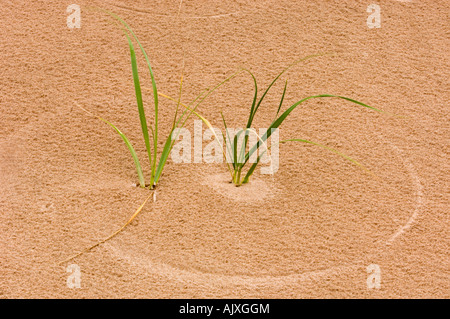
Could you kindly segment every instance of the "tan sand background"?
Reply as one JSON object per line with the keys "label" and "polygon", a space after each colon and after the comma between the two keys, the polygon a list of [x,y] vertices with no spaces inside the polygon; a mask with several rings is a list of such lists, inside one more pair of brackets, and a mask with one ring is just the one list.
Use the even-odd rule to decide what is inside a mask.
{"label": "tan sand background", "polygon": [[[449,24],[450,1],[247,1],[183,1],[180,12],[179,1],[77,1],[82,9],[81,29],[68,30],[66,7],[75,1],[2,1],[0,7],[1,27],[0,150],[0,298],[449,298],[448,174]],[[114,10],[131,25],[149,53],[160,91],[176,96],[184,59],[183,101],[188,101],[242,66],[254,71],[262,89],[287,65],[298,58],[318,52],[334,52],[338,55],[313,59],[288,71],[267,96],[254,127],[266,127],[275,114],[285,79],[289,79],[285,107],[308,95],[324,93],[345,95],[406,118],[397,118],[363,109],[335,99],[309,101],[297,109],[281,127],[281,138],[308,138],[338,149],[367,165],[381,180],[373,179],[362,170],[332,154],[313,146],[295,145],[280,147],[280,169],[273,178],[256,173],[253,182],[237,191],[224,180],[225,166],[218,164],[176,164],[169,160],[158,188],[156,202],[148,204],[134,222],[117,237],[62,266],[58,262],[100,240],[122,225],[150,192],[133,186],[137,179],[132,159],[120,138],[110,127],[80,111],[77,104],[115,123],[132,141],[148,174],[134,93],[127,43],[119,28],[104,14],[87,10],[88,5]],[[199,110],[221,129],[219,111],[223,111],[232,128],[244,125],[253,94],[252,78],[241,75],[215,93]],[[167,135],[175,107],[169,101],[160,101],[161,136]],[[381,289],[367,289],[367,265],[378,264],[381,270]],[[368,4],[381,5],[381,28],[369,29],[366,24]],[[77,264],[81,271],[81,289],[70,289],[66,285],[68,264]],[[144,91],[147,113],[151,113],[151,93]],[[141,75],[149,87],[149,78],[139,56]]]}

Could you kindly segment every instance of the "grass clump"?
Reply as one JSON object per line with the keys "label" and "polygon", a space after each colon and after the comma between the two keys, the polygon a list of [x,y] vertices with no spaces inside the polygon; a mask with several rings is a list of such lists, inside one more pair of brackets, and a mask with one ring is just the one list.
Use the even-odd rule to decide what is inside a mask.
{"label": "grass clump", "polygon": [[[278,129],[291,113],[301,104],[311,99],[324,98],[335,98],[342,99],[362,107],[379,112],[384,113],[384,111],[347,97],[329,94],[321,94],[306,97],[294,103],[283,112],[282,108],[287,86],[287,79],[286,81],[274,119],[265,133],[261,136],[257,136],[257,140],[253,145],[249,145],[249,134],[256,134],[255,130],[251,128],[255,117],[264,99],[269,91],[281,76],[284,73],[289,69],[300,62],[316,57],[324,55],[325,54],[311,55],[296,61],[281,71],[264,91],[258,99],[258,87],[256,79],[252,72],[245,70],[252,77],[254,85],[254,94],[247,122],[245,128],[237,132],[233,139],[227,134],[224,138],[226,142],[226,150],[233,157],[231,174],[232,176],[232,182],[237,186],[248,183],[262,157],[271,148],[266,146],[266,143],[276,129]],[[299,142],[314,145],[328,150],[365,169],[363,165],[341,152],[324,145],[308,140],[295,138],[275,142],[278,143]],[[252,164],[249,160],[254,153],[258,155]],[[226,120],[221,112],[222,119],[225,129],[227,128]],[[243,143],[239,146],[238,144],[239,138],[243,133]],[[249,162],[249,169],[243,170]]]}
{"label": "grass clump", "polygon": [[[182,75],[180,82],[180,93],[178,99],[173,98],[158,91],[153,71],[147,54],[138,38],[129,25],[117,15],[109,11],[103,10],[117,21],[122,28],[128,42],[135,93],[142,133],[150,165],[150,183],[146,184],[141,164],[131,143],[124,133],[108,120],[98,117],[112,127],[121,137],[132,155],[141,187],[155,188],[161,176],[163,170],[177,137],[177,129],[181,129],[186,123],[190,116],[194,114],[202,120],[212,131],[216,139],[220,143],[214,130],[208,120],[196,111],[197,107],[216,89],[242,72],[246,72],[252,77],[254,85],[254,94],[245,128],[239,131],[232,137],[228,133],[226,120],[221,112],[222,120],[226,133],[223,137],[225,148],[223,152],[232,181],[237,186],[248,183],[261,159],[270,148],[266,143],[270,138],[274,131],[278,129],[294,109],[307,100],[319,98],[339,98],[363,107],[379,112],[383,111],[356,100],[342,96],[327,94],[323,94],[305,97],[292,105],[283,112],[282,108],[287,86],[287,79],[284,87],[275,117],[267,130],[262,136],[258,136],[252,125],[255,117],[268,92],[272,87],[287,70],[301,62],[324,54],[311,55],[296,61],[281,71],[259,97],[258,85],[254,74],[246,69],[241,69],[211,89],[207,89],[199,95],[188,105],[181,103]],[[154,103],[153,118],[153,126],[148,126],[143,101],[135,48],[133,41],[135,41],[145,59],[152,84],[151,90],[153,94]],[[158,160],[158,127],[159,95],[176,102],[177,105],[172,127],[169,134],[166,138],[162,152]],[[291,138],[276,143],[299,142],[318,146],[335,153],[357,165],[364,168],[360,163],[344,154],[327,146],[308,140],[296,138]],[[251,145],[249,137],[252,133],[257,136],[257,142]],[[185,108],[178,117],[180,105]],[[259,154],[254,161],[255,155]],[[226,159],[231,157],[231,161]]]}
{"label": "grass clump", "polygon": [[[268,92],[281,76],[286,71],[301,62],[313,58],[325,55],[327,54],[317,54],[308,56],[296,61],[281,71],[259,97],[258,85],[255,77],[253,73],[246,69],[242,69],[232,76],[246,71],[252,78],[254,85],[254,93],[252,103],[249,110],[248,119],[244,129],[239,130],[232,137],[228,132],[227,122],[221,111],[222,120],[226,133],[222,135],[225,146],[225,150],[221,147],[225,159],[231,158],[231,161],[226,160],[228,169],[233,183],[237,186],[248,183],[256,168],[260,162],[262,157],[277,143],[282,144],[290,142],[298,142],[318,146],[336,154],[358,166],[364,169],[372,175],[376,176],[357,161],[339,151],[322,144],[309,140],[297,138],[288,139],[272,143],[270,147],[267,147],[267,143],[271,136],[297,107],[303,103],[311,99],[324,98],[338,98],[377,112],[384,113],[386,112],[356,100],[343,96],[328,94],[315,95],[306,97],[298,101],[282,112],[282,108],[287,88],[287,79],[274,118],[267,131],[260,137],[252,127],[254,119],[260,107]],[[211,125],[205,118],[196,112],[194,112],[211,130],[215,136],[219,144],[221,144]],[[252,134],[256,135],[256,142],[251,144],[249,137]],[[177,100],[162,94],[160,94],[174,101]],[[185,108],[189,107],[181,103]]]}
{"label": "grass clump", "polygon": [[[180,97],[176,100],[177,106],[170,133],[166,138],[161,154],[158,159],[158,139],[161,137],[158,135],[159,129],[158,124],[159,102],[159,95],[154,74],[147,54],[137,36],[128,24],[116,14],[106,10],[100,9],[101,11],[106,13],[118,22],[127,40],[130,53],[131,66],[136,99],[139,115],[140,124],[146,150],[150,166],[150,181],[147,185],[144,175],[142,167],[135,150],[128,138],[119,128],[110,122],[102,118],[97,116],[101,120],[113,128],[118,133],[125,143],[131,154],[136,168],[140,187],[148,187],[153,190],[159,181],[171,150],[177,135],[172,133],[178,128],[182,128],[186,123],[190,116],[195,113],[195,109],[197,105],[191,108],[187,107],[179,114],[181,91],[183,80],[183,75],[181,75],[180,86]],[[139,50],[145,58],[146,64],[151,80],[151,88],[153,95],[153,126],[148,126],[142,95],[142,91],[137,62],[135,46],[133,40],[137,45]],[[200,96],[189,105],[190,106],[202,96]],[[207,93],[204,98],[208,95]]]}
{"label": "grass clump", "polygon": [[[125,143],[131,154],[134,162],[139,180],[140,187],[148,187],[153,190],[159,181],[168,158],[180,131],[179,129],[183,128],[190,117],[194,114],[198,117],[211,128],[209,121],[196,112],[197,107],[213,92],[221,86],[239,74],[242,70],[233,74],[212,88],[208,88],[196,97],[192,102],[187,105],[180,102],[183,79],[183,74],[181,75],[179,91],[179,97],[175,99],[158,91],[153,71],[147,54],[138,38],[129,25],[121,18],[117,15],[107,10],[101,10],[115,19],[121,26],[128,43],[130,53],[131,65],[137,105],[139,113],[141,128],[151,170],[150,175],[150,183],[146,184],[141,164],[131,143],[124,133],[109,121],[97,116],[101,120],[108,124],[118,133]],[[148,126],[144,106],[142,95],[142,89],[148,89],[141,86],[138,69],[135,47],[132,40],[136,42],[141,52],[145,59],[152,85],[151,90],[153,94],[154,101],[153,120],[153,126]],[[169,134],[166,138],[162,152],[158,160],[158,124],[159,96],[171,99],[177,103],[172,126]],[[185,109],[181,112],[179,109],[181,105]]]}

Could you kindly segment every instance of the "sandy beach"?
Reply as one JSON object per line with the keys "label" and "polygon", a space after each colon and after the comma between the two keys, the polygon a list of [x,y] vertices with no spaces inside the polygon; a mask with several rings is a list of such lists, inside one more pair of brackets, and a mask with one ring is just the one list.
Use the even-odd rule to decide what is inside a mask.
{"label": "sandy beach", "polygon": [[[450,298],[449,237],[449,23],[450,1],[273,1],[224,1],[208,0],[176,1],[117,0],[77,1],[81,9],[81,27],[69,28],[67,22],[69,1],[4,1],[2,2],[0,111],[0,298]],[[335,98],[309,100],[294,110],[280,127],[280,139],[297,138],[313,140],[338,150],[364,164],[377,178],[328,150],[305,144],[283,144],[279,146],[279,169],[273,176],[256,171],[249,184],[234,187],[223,163],[175,163],[170,156],[154,195],[130,225],[110,240],[67,262],[60,262],[103,239],[121,227],[153,191],[135,186],[138,180],[132,157],[118,134],[111,127],[84,112],[81,107],[117,125],[131,139],[147,177],[150,172],[139,120],[127,41],[114,19],[94,8],[103,8],[115,12],[131,26],[148,53],[160,93],[178,97],[181,72],[184,76],[181,100],[187,102],[243,67],[252,71],[262,92],[283,69],[297,59],[316,53],[334,53],[303,62],[285,72],[267,95],[253,123],[255,128],[267,128],[275,116],[286,79],[288,81],[283,110],[304,97],[323,93],[350,97],[387,112],[381,113]],[[231,127],[245,127],[254,92],[253,79],[243,73],[222,86],[197,108],[214,126],[223,129],[221,111]],[[176,104],[161,97],[159,108],[159,153],[171,128]],[[144,103],[151,125],[153,101],[150,78],[142,55],[137,51]],[[380,27],[369,27],[367,7],[375,2],[380,8]],[[68,280],[76,268],[80,274],[79,287],[69,287]],[[370,286],[369,277],[377,272],[378,287]],[[185,124],[190,133],[194,131],[194,117]]]}

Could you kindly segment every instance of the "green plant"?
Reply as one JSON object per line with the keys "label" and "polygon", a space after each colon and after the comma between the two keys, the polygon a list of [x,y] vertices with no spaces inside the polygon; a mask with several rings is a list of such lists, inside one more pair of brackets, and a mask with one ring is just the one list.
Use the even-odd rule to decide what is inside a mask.
{"label": "green plant", "polygon": [[[258,101],[258,88],[256,78],[249,70],[241,69],[210,89],[206,89],[187,105],[181,102],[181,95],[183,80],[183,74],[181,76],[178,100],[165,94],[158,92],[152,68],[147,54],[136,35],[128,24],[117,15],[109,11],[102,10],[119,22],[126,37],[129,46],[133,79],[138,110],[142,133],[151,168],[150,183],[146,184],[141,164],[131,143],[124,133],[108,120],[95,116],[113,128],[124,141],[132,156],[138,176],[140,186],[144,188],[148,185],[152,190],[156,187],[171,150],[177,137],[176,129],[184,127],[192,113],[202,120],[212,132],[220,146],[233,182],[237,187],[248,182],[265,152],[270,149],[266,144],[274,129],[278,128],[292,111],[302,103],[310,99],[329,97],[340,98],[379,112],[383,111],[347,97],[325,94],[306,97],[292,105],[280,115],[287,87],[286,81],[280,102],[274,120],[267,131],[261,136],[257,136],[257,143],[248,147],[250,133],[257,135],[251,127],[255,116],[262,102],[270,89],[281,76],[286,71],[300,62],[324,54],[319,54],[308,56],[295,62],[283,70],[271,83]],[[222,136],[225,142],[225,152],[210,122],[196,111],[197,107],[214,91],[238,75],[245,71],[250,74],[253,80],[255,90],[247,124],[245,129],[238,131],[232,141],[228,133]],[[136,54],[132,39],[136,41],[145,59],[151,79],[154,102],[154,124],[151,128],[151,141],[143,103],[141,85],[139,77]],[[170,133],[166,139],[161,155],[158,161],[158,115],[159,95],[177,103],[176,109]],[[142,210],[151,197],[155,198],[156,193],[152,192],[123,226],[109,236],[86,249],[60,262],[61,264],[77,257],[112,238],[126,228]],[[284,143],[294,141],[311,144],[324,148],[337,154],[357,165],[364,168],[361,164],[341,152],[321,144],[307,140],[294,138],[277,142]],[[247,171],[244,177],[242,177],[243,169],[251,157],[257,150],[260,154]],[[240,134],[244,134],[244,141],[238,153],[238,142]],[[226,153],[231,155],[233,160],[230,166],[226,160]],[[221,112],[223,124],[227,131],[227,126],[224,116]],[[185,108],[178,118],[180,106]],[[79,107],[92,116],[92,113],[80,106]],[[263,145],[265,150],[259,151]]]}
{"label": "green plant", "polygon": [[[176,129],[184,127],[187,121],[192,114],[200,115],[195,112],[196,108],[206,97],[223,84],[233,78],[237,73],[227,78],[211,90],[208,89],[203,92],[187,106],[183,104],[185,108],[179,117],[179,110],[183,79],[181,74],[179,97],[176,101],[177,105],[171,130],[165,141],[160,157],[158,158],[158,127],[159,95],[153,71],[147,54],[138,38],[129,25],[121,18],[117,15],[109,11],[102,10],[119,22],[128,42],[135,93],[141,127],[142,132],[151,170],[150,175],[150,183],[146,185],[144,174],[136,152],[131,143],[124,133],[116,126],[110,122],[96,115],[96,117],[108,124],[118,133],[125,143],[131,154],[134,162],[139,180],[140,187],[150,187],[150,189],[154,189],[159,181],[171,150],[177,137]],[[154,102],[154,113],[153,120],[154,124],[150,127],[151,139],[143,102],[141,84],[139,76],[136,54],[133,39],[137,44],[145,59],[151,79]],[[83,108],[86,112],[91,113]]]}
{"label": "green plant", "polygon": [[[226,161],[233,183],[238,186],[248,182],[261,158],[268,149],[265,142],[269,139],[274,129],[278,128],[292,111],[300,104],[310,99],[316,98],[333,97],[346,100],[379,112],[383,111],[347,97],[325,94],[307,97],[295,103],[280,115],[287,87],[286,81],[283,92],[274,121],[270,125],[266,133],[261,136],[257,136],[257,142],[253,145],[249,145],[249,134],[257,134],[251,127],[255,116],[268,92],[283,73],[298,63],[324,54],[310,55],[293,63],[277,75],[258,100],[258,87],[256,79],[252,72],[246,69],[242,69],[227,78],[212,89],[207,89],[199,95],[190,103],[186,105],[180,102],[183,79],[181,75],[179,97],[175,99],[158,92],[155,77],[148,56],[137,36],[128,24],[117,15],[109,11],[102,10],[119,22],[126,37],[129,47],[135,95],[139,114],[139,119],[150,166],[150,183],[146,184],[143,170],[135,150],[126,135],[116,126],[110,122],[100,117],[97,117],[108,124],[118,133],[125,143],[131,154],[136,168],[140,187],[149,186],[151,190],[157,185],[177,136],[176,129],[184,127],[190,117],[193,113],[198,117],[214,132],[211,125],[207,119],[196,112],[197,107],[216,89],[242,72],[250,73],[254,83],[254,95],[249,115],[245,129],[240,131],[231,139],[228,133],[226,121],[221,112],[224,127],[227,132],[223,137],[227,154],[232,158],[231,165]],[[135,48],[133,42],[133,38],[145,59],[151,80],[154,106],[153,126],[148,127],[143,101]],[[158,160],[158,126],[159,96],[163,96],[172,100],[177,103],[172,126],[170,132],[166,138],[161,155]],[[362,167],[361,164],[340,152],[321,144],[303,139],[288,139],[278,143],[285,143],[294,141],[312,144],[329,150]],[[243,176],[243,170],[252,155],[259,150],[259,156]],[[239,138],[243,134],[245,138],[238,151],[238,144]],[[180,105],[185,108],[178,117]],[[226,160],[226,152],[223,156]],[[150,127],[151,138],[149,133]],[[264,150],[260,151],[263,146]]]}
{"label": "green plant", "polygon": [[[228,153],[231,160],[231,165],[227,164],[233,183],[237,186],[248,183],[262,157],[274,144],[267,148],[266,143],[276,129],[278,129],[294,109],[307,100],[319,98],[339,98],[378,112],[385,113],[384,111],[347,97],[328,94],[323,94],[306,97],[298,101],[282,112],[281,111],[287,87],[287,80],[286,80],[281,98],[277,110],[275,117],[268,129],[262,136],[258,136],[256,132],[252,127],[255,116],[268,92],[280,77],[284,73],[298,63],[312,58],[325,55],[326,54],[314,54],[296,61],[280,72],[265,90],[258,100],[258,87],[256,79],[253,73],[246,69],[242,69],[237,73],[246,72],[252,77],[254,85],[254,95],[245,129],[239,130],[232,138],[228,133],[226,121],[221,111],[222,120],[226,133],[223,137],[225,144],[224,159]],[[294,138],[275,142],[280,144],[290,142],[298,142],[305,143],[321,147],[338,155],[358,166],[364,169],[369,173],[374,175],[360,163],[339,151],[322,144],[304,139]],[[256,152],[259,154],[247,170],[243,171],[251,157]],[[249,134],[257,135],[256,143],[249,145]],[[194,113],[212,130],[211,124],[202,116],[195,112]],[[162,95],[172,100],[176,101],[175,99],[165,95]],[[179,102],[182,105],[187,108],[183,103]],[[242,134],[243,139],[240,140]]]}
{"label": "green plant", "polygon": [[[281,125],[294,109],[307,100],[319,98],[339,98],[378,112],[383,112],[382,110],[375,108],[356,100],[342,96],[327,94],[323,94],[306,97],[296,102],[280,114],[286,92],[287,84],[286,80],[278,108],[274,119],[265,133],[257,139],[256,143],[247,147],[249,140],[248,133],[257,134],[251,128],[254,118],[260,107],[262,102],[270,89],[280,77],[284,73],[290,68],[300,62],[320,55],[311,55],[295,62],[280,72],[270,84],[258,100],[258,88],[256,78],[250,71],[246,70],[252,77],[254,84],[254,95],[252,104],[250,110],[246,128],[237,133],[232,141],[228,135],[226,139],[227,151],[231,152],[234,158],[232,165],[233,169],[232,176],[233,183],[237,186],[247,183],[254,172],[263,155],[269,148],[265,147],[265,143],[270,137],[274,130],[278,129]],[[292,139],[283,140],[277,143],[298,142],[315,145],[323,148],[335,153],[357,165],[364,168],[359,162],[340,152],[327,146],[311,141],[303,139],[294,138]],[[263,151],[259,153],[259,155],[256,160],[249,168],[243,177],[243,170],[253,153],[264,147]],[[238,140],[240,134],[244,134],[244,139],[238,154]],[[226,122],[222,113],[224,127],[226,128]]]}

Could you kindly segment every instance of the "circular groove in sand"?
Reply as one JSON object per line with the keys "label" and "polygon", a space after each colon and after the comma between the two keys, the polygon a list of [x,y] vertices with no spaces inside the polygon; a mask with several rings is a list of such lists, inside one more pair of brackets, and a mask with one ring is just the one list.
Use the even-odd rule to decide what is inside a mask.
{"label": "circular groove in sand", "polygon": [[[111,242],[104,245],[114,257],[140,268],[150,273],[164,276],[171,279],[182,280],[195,280],[196,282],[213,285],[245,285],[246,287],[271,286],[277,287],[308,279],[318,279],[325,276],[342,274],[343,271],[355,270],[364,266],[361,262],[357,262],[328,268],[300,273],[285,275],[266,275],[262,276],[234,275],[220,274],[204,272],[197,270],[184,270],[162,262],[158,263],[153,262],[146,256],[136,255],[132,255],[128,252],[114,246]],[[403,151],[392,143],[389,144],[401,159],[403,165],[409,173],[409,177],[415,189],[415,206],[412,214],[405,223],[386,241],[377,243],[386,247],[390,247],[394,241],[408,230],[416,220],[425,202],[425,198],[423,192],[423,186],[417,173],[417,170],[410,160],[405,157]],[[267,186],[263,183],[262,185],[264,190]],[[220,179],[224,177],[215,177]]]}

